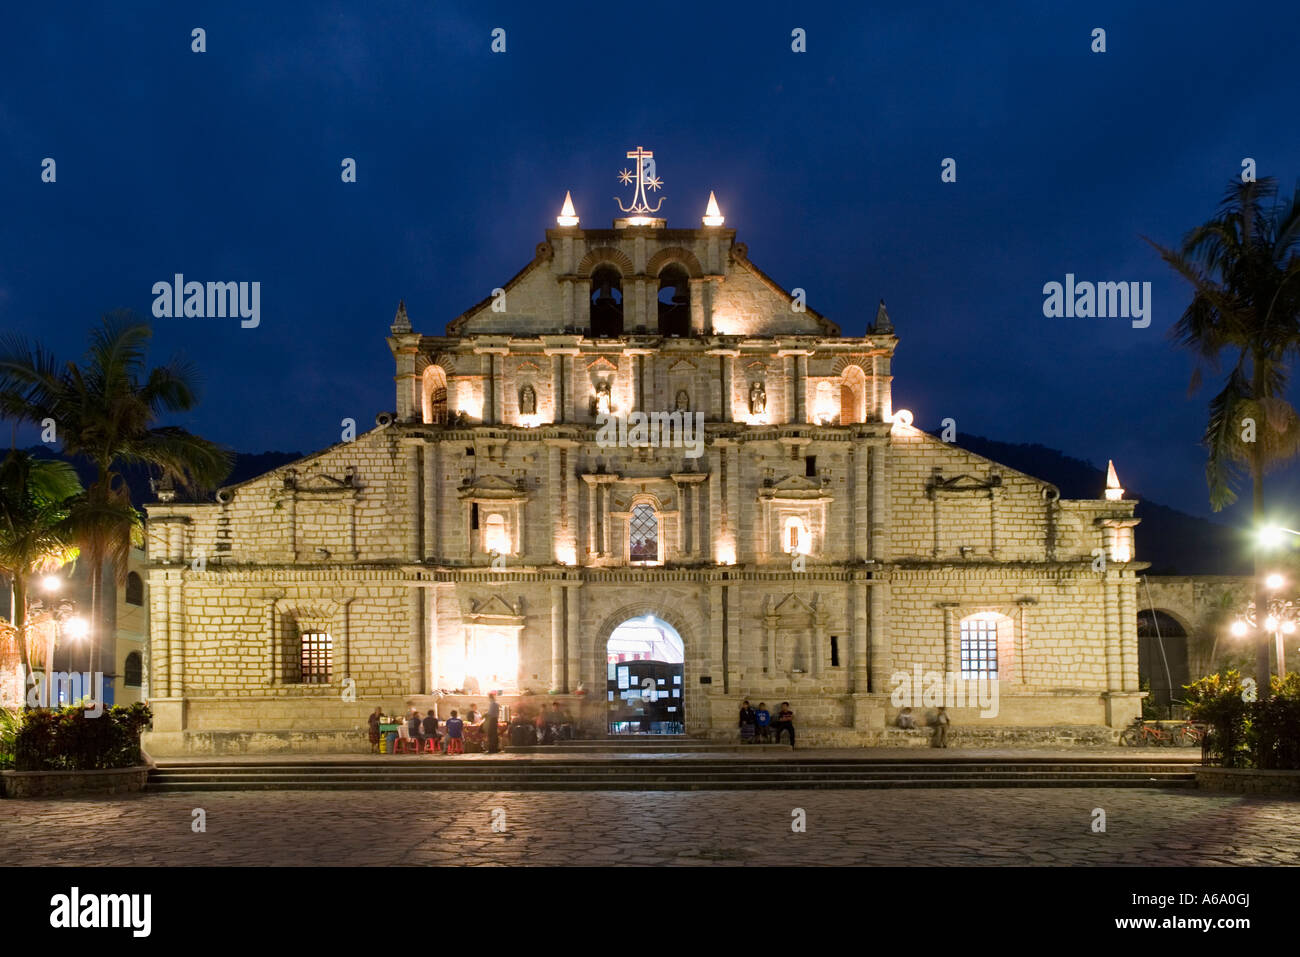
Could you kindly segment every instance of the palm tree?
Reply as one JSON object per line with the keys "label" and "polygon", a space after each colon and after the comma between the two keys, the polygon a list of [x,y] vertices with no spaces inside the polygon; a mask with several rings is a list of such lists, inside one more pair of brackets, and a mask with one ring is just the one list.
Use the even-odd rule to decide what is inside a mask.
{"label": "palm tree", "polygon": [[51,572],[77,557],[76,534],[70,522],[71,504],[82,488],[75,471],[67,462],[35,458],[25,451],[11,450],[0,465],[0,571],[9,577],[12,584],[12,630],[8,637],[17,644],[19,657],[25,673],[31,674],[32,665],[27,632],[28,583],[33,575]]}
{"label": "palm tree", "polygon": [[[1243,465],[1249,473],[1252,490],[1252,519],[1256,533],[1264,524],[1263,476],[1268,470],[1300,453],[1300,418],[1284,397],[1290,362],[1300,350],[1300,188],[1289,202],[1278,202],[1276,182],[1269,177],[1255,182],[1232,182],[1214,218],[1188,233],[1177,251],[1151,243],[1170,266],[1192,284],[1194,297],[1170,333],[1176,342],[1193,350],[1200,362],[1192,377],[1192,389],[1199,387],[1204,366],[1216,371],[1225,353],[1234,361],[1222,390],[1210,403],[1210,416],[1203,440],[1208,450],[1206,473],[1211,505],[1216,512],[1234,501]],[[1260,622],[1256,637],[1256,679],[1260,694],[1269,694],[1269,640]],[[1259,546],[1256,542],[1256,608],[1268,607],[1261,574]]]}
{"label": "palm tree", "polygon": [[52,418],[64,455],[86,459],[96,474],[73,514],[89,566],[92,594],[92,671],[98,671],[104,624],[103,562],[113,560],[119,587],[125,584],[130,546],[139,540],[139,517],[131,505],[128,490],[118,468],[128,463],[160,467],[190,488],[210,488],[226,476],[232,463],[228,451],[179,427],[156,425],[161,414],[189,411],[196,403],[195,375],[189,365],[176,358],[152,369],[146,366],[146,348],[152,330],[127,311],[107,314],[91,334],[91,344],[81,364],[71,361],[60,363],[41,346],[13,336],[0,341],[0,414],[37,424]]}

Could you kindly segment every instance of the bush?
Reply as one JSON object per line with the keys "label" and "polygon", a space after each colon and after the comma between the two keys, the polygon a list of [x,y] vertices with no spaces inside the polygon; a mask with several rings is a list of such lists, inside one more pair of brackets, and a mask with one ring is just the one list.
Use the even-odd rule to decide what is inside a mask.
{"label": "bush", "polygon": [[17,735],[22,722],[22,712],[0,707],[0,770],[12,769],[14,764],[14,754]]}
{"label": "bush", "polygon": [[1275,676],[1271,680],[1272,696],[1252,702],[1244,701],[1240,672],[1232,670],[1208,676],[1186,686],[1190,718],[1209,724],[1208,751],[1221,765],[1229,768],[1300,769],[1300,675],[1289,673],[1282,680]]}
{"label": "bush", "polygon": [[83,707],[73,706],[57,710],[35,709],[26,712],[16,737],[14,748],[14,767],[21,771],[60,770],[86,770],[129,767],[141,764],[139,736],[153,718],[149,707],[142,702],[131,705],[108,708],[98,717],[88,717]]}

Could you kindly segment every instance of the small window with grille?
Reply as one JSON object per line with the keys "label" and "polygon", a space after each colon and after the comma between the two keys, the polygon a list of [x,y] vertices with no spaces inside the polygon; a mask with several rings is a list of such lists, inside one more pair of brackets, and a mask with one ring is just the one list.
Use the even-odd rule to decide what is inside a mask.
{"label": "small window with grille", "polygon": [[300,638],[300,669],[299,682],[306,684],[328,684],[331,679],[332,639],[329,633],[310,631],[301,633]]}
{"label": "small window with grille", "polygon": [[961,678],[983,678],[994,679],[998,678],[997,621],[986,617],[975,617],[962,620],[960,636]]}

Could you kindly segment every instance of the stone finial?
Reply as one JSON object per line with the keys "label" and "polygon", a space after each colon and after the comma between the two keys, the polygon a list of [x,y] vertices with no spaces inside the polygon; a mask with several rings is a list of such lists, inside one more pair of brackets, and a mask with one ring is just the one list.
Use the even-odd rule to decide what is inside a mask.
{"label": "stone finial", "polygon": [[397,310],[390,330],[395,333],[403,333],[412,331],[412,327],[405,307],[404,300],[399,300]]}
{"label": "stone finial", "polygon": [[161,502],[168,503],[174,501],[177,493],[174,478],[170,469],[165,469],[161,478],[155,485],[154,490],[158,500]]}
{"label": "stone finial", "polygon": [[1125,490],[1120,485],[1114,465],[1113,460],[1108,460],[1108,466],[1105,493],[1105,499],[1112,501],[1122,501]]}
{"label": "stone finial", "polygon": [[893,332],[893,326],[885,305],[885,301],[881,298],[875,320],[874,331],[878,333],[889,332]]}

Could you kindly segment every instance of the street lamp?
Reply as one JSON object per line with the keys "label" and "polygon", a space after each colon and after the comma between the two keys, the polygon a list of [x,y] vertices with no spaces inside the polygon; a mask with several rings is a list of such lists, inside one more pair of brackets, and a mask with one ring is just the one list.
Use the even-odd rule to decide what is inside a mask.
{"label": "street lamp", "polygon": [[[35,599],[30,604],[30,610],[34,619],[40,612],[45,612],[53,624],[54,636],[46,642],[45,682],[46,686],[45,707],[53,708],[53,675],[54,649],[61,632],[69,637],[79,641],[89,634],[89,622],[76,614],[76,602],[65,598],[56,600],[51,599],[49,607],[40,599]],[[46,581],[42,583],[46,591],[57,591],[57,586],[50,588],[47,579],[57,576],[48,576]]]}
{"label": "street lamp", "polygon": [[[1262,629],[1274,637],[1278,674],[1281,679],[1286,675],[1284,644],[1283,636],[1295,634],[1300,616],[1300,608],[1294,602],[1275,596],[1268,598],[1262,623]],[[1245,637],[1256,626],[1257,618],[1256,602],[1252,601],[1248,605],[1243,615],[1232,623],[1230,630],[1234,637]],[[1281,575],[1274,573],[1267,577],[1265,582],[1270,591],[1277,592],[1286,582]]]}
{"label": "street lamp", "polygon": [[1285,534],[1300,537],[1300,531],[1290,529],[1275,525],[1267,525],[1260,528],[1257,533],[1258,544],[1266,548],[1275,548],[1283,543]]}

